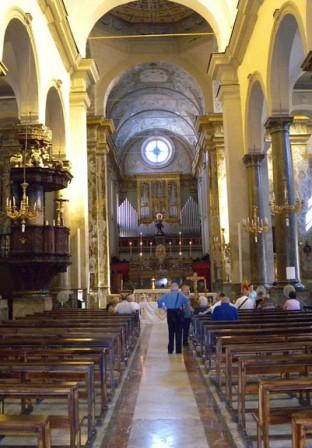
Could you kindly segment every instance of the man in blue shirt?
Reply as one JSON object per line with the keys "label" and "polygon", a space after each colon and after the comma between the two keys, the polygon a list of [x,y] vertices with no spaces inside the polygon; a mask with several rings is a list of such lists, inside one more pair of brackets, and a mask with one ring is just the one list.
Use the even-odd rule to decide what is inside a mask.
{"label": "man in blue shirt", "polygon": [[189,300],[179,291],[178,283],[172,283],[170,292],[165,294],[158,299],[158,308],[166,309],[167,313],[167,319],[169,335],[168,352],[169,354],[173,353],[174,347],[174,339],[175,341],[175,345],[176,353],[182,353],[182,338],[183,318],[184,314],[183,309],[185,307],[189,304]]}
{"label": "man in blue shirt", "polygon": [[238,318],[238,312],[235,306],[230,305],[230,299],[227,297],[222,297],[221,301],[221,305],[215,307],[215,308],[212,314],[212,320],[237,320]]}

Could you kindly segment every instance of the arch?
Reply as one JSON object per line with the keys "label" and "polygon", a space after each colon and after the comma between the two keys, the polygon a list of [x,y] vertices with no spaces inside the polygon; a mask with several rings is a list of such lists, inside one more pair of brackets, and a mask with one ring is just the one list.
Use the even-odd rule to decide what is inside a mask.
{"label": "arch", "polygon": [[33,37],[29,26],[24,15],[19,11],[11,11],[11,18],[8,22],[4,33],[2,53],[2,59],[8,70],[6,77],[7,82],[11,85],[15,92],[19,111],[19,118],[23,120],[31,113],[33,117],[37,118],[39,106],[38,85],[38,79],[37,60]]}
{"label": "arch", "polygon": [[[226,0],[205,0],[205,2],[198,0],[192,0],[192,9],[203,17],[210,25],[215,33],[218,46],[218,51],[224,51],[229,40],[234,19],[234,15]],[[128,0],[110,0],[106,1],[98,0],[93,1],[93,8],[89,8],[89,16],[87,17],[81,13],[81,4],[77,3],[76,0],[67,2],[67,7],[70,17],[72,17],[71,23],[75,36],[77,36],[77,43],[82,55],[85,56],[87,38],[95,23],[104,15],[112,9],[122,5],[128,3]],[[176,3],[183,5],[189,8],[190,4],[189,0],[176,0]]]}
{"label": "arch", "polygon": [[296,5],[292,2],[287,2],[282,9],[278,11],[272,34],[267,77],[269,105],[272,114],[288,114],[289,112],[291,99],[290,94],[290,89],[300,73],[300,66],[304,58],[306,47],[306,41],[302,19]]}
{"label": "arch", "polygon": [[[96,113],[99,115],[105,115],[107,105],[107,101],[110,93],[124,73],[131,70],[135,67],[139,65],[154,63],[155,59],[148,55],[141,55],[131,59],[128,58],[110,72],[98,82],[96,87],[97,91],[97,109]],[[198,85],[198,87],[202,93],[204,100],[204,106],[205,110],[212,110],[213,99],[212,98],[212,89],[207,88],[212,79],[208,78],[205,78],[198,72],[194,69],[194,67],[182,60],[173,60],[172,57],[166,57],[166,55],[161,55],[161,62],[167,63],[178,67],[191,75]]]}
{"label": "arch", "polygon": [[45,124],[51,129],[52,133],[52,153],[57,154],[64,155],[66,152],[66,143],[65,124],[63,106],[62,100],[59,89],[55,86],[51,86],[48,91],[46,99],[45,118]]}
{"label": "arch", "polygon": [[245,112],[246,120],[245,140],[247,144],[247,150],[250,151],[263,152],[264,148],[264,139],[265,131],[264,124],[267,117],[267,107],[264,92],[264,83],[259,73],[255,73],[251,78],[248,90]]}

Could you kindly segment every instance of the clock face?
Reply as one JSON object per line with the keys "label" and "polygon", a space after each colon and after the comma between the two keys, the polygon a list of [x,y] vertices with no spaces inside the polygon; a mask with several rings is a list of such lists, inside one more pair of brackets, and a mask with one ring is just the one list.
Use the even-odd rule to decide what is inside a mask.
{"label": "clock face", "polygon": [[173,155],[173,151],[171,143],[166,139],[162,137],[154,138],[150,138],[146,141],[144,143],[142,147],[142,155],[145,162],[154,167],[163,167],[171,161]]}
{"label": "clock face", "polygon": [[156,214],[156,219],[159,220],[163,220],[163,214],[159,212],[159,213]]}

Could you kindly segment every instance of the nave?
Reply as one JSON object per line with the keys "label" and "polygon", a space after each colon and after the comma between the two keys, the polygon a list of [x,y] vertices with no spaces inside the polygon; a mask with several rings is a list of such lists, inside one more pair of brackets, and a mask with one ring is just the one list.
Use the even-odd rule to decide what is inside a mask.
{"label": "nave", "polygon": [[[163,324],[145,325],[142,331],[138,349],[130,366],[113,413],[107,426],[97,437],[96,448],[174,448],[182,446],[189,448],[205,448],[209,447],[222,448],[229,448],[233,445],[216,407],[215,402],[204,381],[197,363],[190,349],[185,350],[183,355],[167,355],[167,325]],[[100,442],[103,435],[104,439]]]}

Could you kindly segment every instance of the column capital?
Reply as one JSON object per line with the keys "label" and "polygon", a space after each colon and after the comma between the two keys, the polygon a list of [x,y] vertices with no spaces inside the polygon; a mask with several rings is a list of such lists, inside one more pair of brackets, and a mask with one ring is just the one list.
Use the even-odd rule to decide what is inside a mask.
{"label": "column capital", "polygon": [[294,117],[286,115],[275,115],[268,118],[264,125],[266,129],[268,129],[271,134],[275,132],[285,131],[289,131],[289,128],[292,123],[294,119]]}
{"label": "column capital", "polygon": [[304,60],[301,66],[302,70],[308,72],[312,72],[312,49],[307,55]]}
{"label": "column capital", "polygon": [[264,160],[265,156],[265,154],[261,153],[251,152],[249,153],[244,155],[242,159],[244,164],[247,166],[245,167],[251,167],[260,166],[261,162]]}

